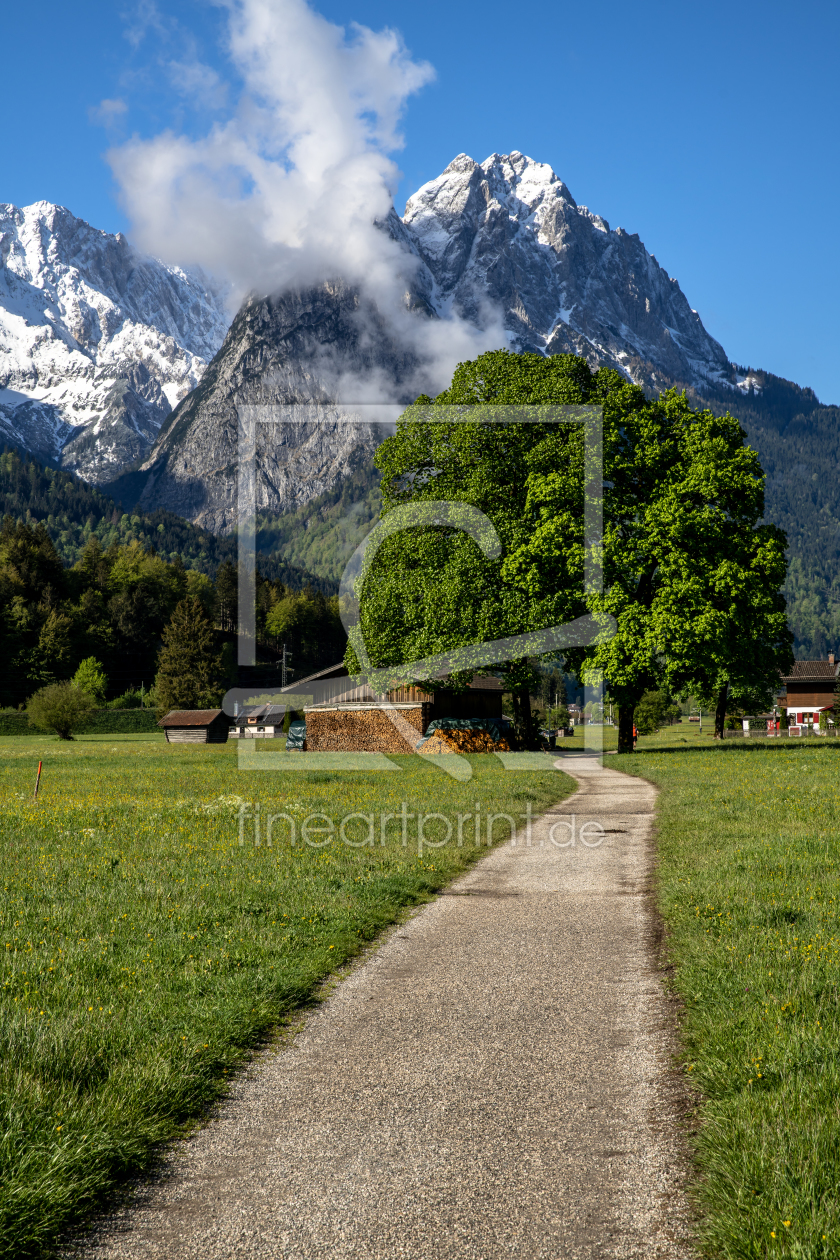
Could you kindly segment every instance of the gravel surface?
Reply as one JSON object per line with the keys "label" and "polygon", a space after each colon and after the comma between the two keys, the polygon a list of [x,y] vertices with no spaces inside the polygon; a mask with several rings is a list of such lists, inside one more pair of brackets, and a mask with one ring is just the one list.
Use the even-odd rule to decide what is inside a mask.
{"label": "gravel surface", "polygon": [[[682,1088],[671,1066],[675,1018],[655,970],[655,919],[648,895],[655,788],[583,756],[566,755],[557,763],[579,781],[579,791],[535,823],[530,844],[503,845],[397,930],[335,989],[292,1041],[259,1055],[206,1126],[177,1146],[160,1178],[139,1188],[132,1203],[105,1219],[73,1255],[87,1260],[256,1260],[264,1257],[441,1260],[564,1257],[689,1257],[688,1216],[682,1186],[687,1166],[678,1124]],[[597,848],[581,844],[579,827],[590,819],[601,823],[608,833]],[[549,841],[568,839],[571,815],[577,825],[576,843],[562,849]]]}

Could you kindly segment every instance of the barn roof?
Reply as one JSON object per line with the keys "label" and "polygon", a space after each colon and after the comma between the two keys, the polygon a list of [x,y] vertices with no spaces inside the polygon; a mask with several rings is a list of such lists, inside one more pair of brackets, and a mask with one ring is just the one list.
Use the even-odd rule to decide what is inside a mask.
{"label": "barn roof", "polygon": [[156,723],[161,727],[168,728],[199,727],[206,726],[223,714],[223,709],[199,710],[171,711]]}
{"label": "barn roof", "polygon": [[[307,676],[287,685],[281,692],[296,692],[309,683],[338,679],[349,678],[349,672],[343,662],[338,662],[337,664]],[[503,689],[503,684],[499,679],[492,676],[482,676],[475,674],[472,680],[468,685],[471,689],[496,691]]]}

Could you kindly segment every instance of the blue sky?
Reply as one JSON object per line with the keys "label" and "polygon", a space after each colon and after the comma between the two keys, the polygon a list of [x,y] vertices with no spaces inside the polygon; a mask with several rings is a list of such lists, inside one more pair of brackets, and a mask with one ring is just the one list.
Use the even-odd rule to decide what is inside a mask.
{"label": "blue sky", "polygon": [[[426,0],[423,5],[393,6],[374,0],[323,0],[317,9],[332,22],[399,29],[413,57],[433,63],[437,78],[411,98],[404,119],[405,148],[395,156],[403,173],[396,204],[463,150],[476,159],[515,148],[553,166],[578,201],[640,237],[680,286],[732,359],[812,386],[824,402],[840,403],[838,285],[840,269],[836,208],[840,195],[837,144],[840,127],[836,58],[840,40],[840,8],[836,4],[722,3],[562,3],[539,7]],[[0,200],[22,205],[40,199],[59,202],[100,228],[130,230],[104,155],[109,145],[135,135],[151,137],[168,128],[190,136],[202,135],[236,95],[236,77],[225,56],[223,7],[191,0],[113,4],[87,0],[76,6],[44,0],[38,7],[18,5],[4,13],[4,116]],[[205,67],[199,84],[190,67]]]}

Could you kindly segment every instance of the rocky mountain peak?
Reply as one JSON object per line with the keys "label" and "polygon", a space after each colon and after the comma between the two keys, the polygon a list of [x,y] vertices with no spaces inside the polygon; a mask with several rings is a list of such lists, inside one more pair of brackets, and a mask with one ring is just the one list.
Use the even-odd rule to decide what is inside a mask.
{"label": "rocky mountain peak", "polygon": [[579,205],[552,168],[517,151],[493,155],[480,164],[463,153],[408,200],[402,223],[427,271],[425,299],[437,310],[458,309],[469,319],[478,319],[481,300],[500,306],[513,348],[549,353],[564,351],[583,354],[593,365],[609,364],[641,383],[655,386],[670,382],[698,385],[732,380],[732,368],[721,346],[707,333],[698,314],[690,308],[677,282],[668,276],[638,238]]}
{"label": "rocky mountain peak", "polygon": [[[423,339],[383,316],[371,294],[334,280],[301,292],[249,298],[229,328],[221,299],[207,277],[139,256],[124,237],[100,232],[57,205],[42,203],[23,208],[0,206],[0,435],[97,481],[111,481],[130,463],[143,465],[124,487],[149,509],[165,506],[219,533],[234,528],[238,511],[233,473],[237,448],[237,405],[340,401],[409,400],[422,388],[433,393],[447,385],[437,360],[414,353]],[[406,309],[418,320],[459,318],[479,327],[502,325],[500,340],[518,351],[582,354],[592,366],[610,365],[644,386],[686,385],[698,390],[737,385],[734,369],[680,289],[638,238],[581,205],[551,167],[515,150],[478,162],[463,152],[411,197],[401,218],[394,209],[379,226],[405,251]],[[258,507],[269,512],[295,508],[333,487],[375,445],[375,435],[339,421],[322,428],[297,424],[263,442]]]}
{"label": "rocky mountain peak", "polygon": [[228,323],[222,296],[207,277],[139,255],[122,234],[113,235],[92,227],[65,208],[42,201],[26,207],[0,204],[0,437],[51,462],[59,462],[92,481],[106,482],[151,448],[164,417],[199,381],[207,362],[222,342]]}

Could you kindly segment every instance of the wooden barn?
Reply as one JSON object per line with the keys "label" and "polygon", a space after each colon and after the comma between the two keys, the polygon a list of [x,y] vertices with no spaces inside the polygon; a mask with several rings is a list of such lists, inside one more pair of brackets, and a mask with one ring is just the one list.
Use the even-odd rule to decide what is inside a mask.
{"label": "wooden barn", "polygon": [[167,742],[174,743],[227,743],[230,720],[222,709],[200,710],[172,711],[165,715],[157,724],[165,730]]}
{"label": "wooden barn", "polygon": [[[308,751],[361,751],[387,753],[412,753],[433,719],[454,718],[502,718],[502,683],[496,678],[475,676],[466,692],[456,693],[442,688],[430,693],[419,687],[401,686],[388,691],[386,700],[376,696],[367,682],[349,678],[345,666],[339,664],[290,685],[284,691],[313,692],[309,703],[303,705],[306,727],[306,746]],[[395,722],[386,710],[394,712]]]}

